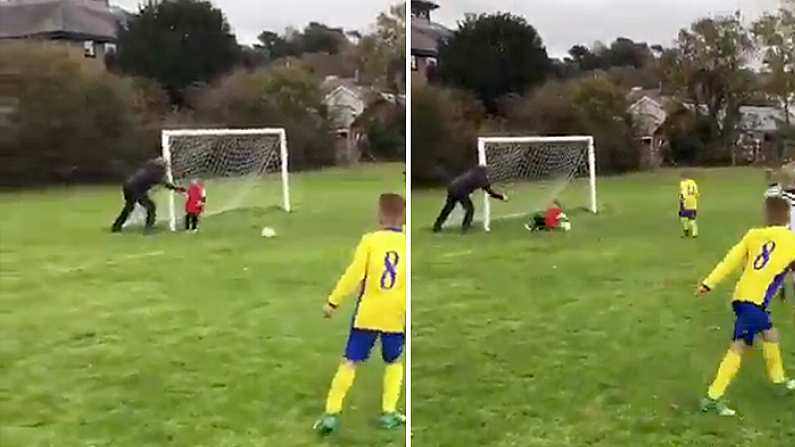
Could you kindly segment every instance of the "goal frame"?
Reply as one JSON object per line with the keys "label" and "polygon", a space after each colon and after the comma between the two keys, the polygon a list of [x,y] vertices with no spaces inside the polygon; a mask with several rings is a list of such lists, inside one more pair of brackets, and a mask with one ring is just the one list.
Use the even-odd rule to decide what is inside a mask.
{"label": "goal frame", "polygon": [[[281,174],[283,209],[287,212],[291,212],[290,190],[289,183],[288,154],[286,132],[285,128],[261,128],[241,129],[174,129],[161,131],[161,143],[162,155],[166,163],[166,179],[173,184],[174,179],[171,164],[171,142],[173,137],[196,136],[235,136],[268,135],[278,136],[280,141]],[[176,231],[176,206],[175,191],[170,191],[168,202],[169,208],[169,227],[171,231]]]}
{"label": "goal frame", "polygon": [[[590,197],[590,211],[595,214],[598,213],[596,186],[596,163],[594,139],[593,136],[576,135],[574,136],[553,136],[497,137],[478,137],[478,161],[479,165],[488,167],[488,163],[486,149],[489,143],[503,144],[520,143],[587,143]],[[491,220],[490,197],[488,193],[484,193],[484,201],[483,203],[484,215],[483,225],[486,232],[491,230]]]}

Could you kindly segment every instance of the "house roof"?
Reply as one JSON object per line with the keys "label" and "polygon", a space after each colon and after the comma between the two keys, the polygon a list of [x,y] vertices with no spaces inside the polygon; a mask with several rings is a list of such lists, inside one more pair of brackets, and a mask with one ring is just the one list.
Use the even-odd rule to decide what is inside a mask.
{"label": "house roof", "polygon": [[627,95],[627,100],[631,103],[639,100],[645,97],[654,100],[658,100],[661,96],[659,89],[645,89],[638,87],[634,87]]}
{"label": "house roof", "polygon": [[321,90],[326,96],[330,95],[340,89],[345,89],[362,98],[364,98],[371,91],[370,87],[357,84],[355,78],[341,78],[334,76],[328,76],[321,84]]}
{"label": "house roof", "polygon": [[430,57],[436,57],[438,54],[438,49],[439,43],[451,37],[453,32],[440,24],[419,18],[412,18],[411,23],[411,33],[412,43],[411,54],[416,55]]}
{"label": "house roof", "polygon": [[[761,132],[775,132],[779,129],[779,125],[785,121],[785,114],[783,110],[775,107],[765,106],[740,106],[741,119],[740,126],[743,130]],[[791,114],[791,122],[795,122],[795,115]]]}
{"label": "house roof", "polygon": [[116,40],[120,17],[102,0],[12,0],[8,2],[0,3],[0,39],[7,38],[18,38],[43,37],[57,35],[72,35],[79,38],[111,42]]}

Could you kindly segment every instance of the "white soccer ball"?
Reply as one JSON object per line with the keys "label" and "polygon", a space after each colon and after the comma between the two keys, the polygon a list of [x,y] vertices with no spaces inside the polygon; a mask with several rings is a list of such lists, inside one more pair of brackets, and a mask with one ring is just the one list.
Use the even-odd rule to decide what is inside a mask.
{"label": "white soccer ball", "polygon": [[561,213],[559,226],[564,231],[570,231],[571,229],[571,223],[568,217],[565,213]]}
{"label": "white soccer ball", "polygon": [[271,238],[276,236],[276,231],[272,228],[267,226],[262,228],[261,232],[261,236],[267,238]]}

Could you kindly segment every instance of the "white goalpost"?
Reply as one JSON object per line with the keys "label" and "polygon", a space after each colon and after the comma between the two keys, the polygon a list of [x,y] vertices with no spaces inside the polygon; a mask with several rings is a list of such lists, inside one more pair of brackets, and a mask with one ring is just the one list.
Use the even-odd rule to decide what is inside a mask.
{"label": "white goalpost", "polygon": [[[196,129],[164,130],[161,135],[162,155],[168,163],[167,180],[185,187],[194,178],[202,180],[207,190],[208,202],[205,215],[217,214],[237,208],[279,205],[286,211],[291,211],[286,133],[282,128],[265,129]],[[169,227],[174,232],[177,227],[177,217],[181,212],[174,193],[168,193]],[[248,196],[254,197],[246,202]]]}
{"label": "white goalpost", "polygon": [[570,208],[578,203],[594,213],[598,212],[596,192],[596,162],[593,136],[529,136],[527,137],[482,137],[478,139],[478,163],[487,167],[490,182],[500,188],[506,188],[511,198],[511,204],[501,204],[494,207],[498,212],[493,212],[488,194],[484,194],[482,217],[484,229],[490,231],[492,221],[499,218],[516,217],[543,209],[551,200],[559,198],[572,183],[577,183],[581,187],[587,189],[587,193],[570,192],[565,205]]}

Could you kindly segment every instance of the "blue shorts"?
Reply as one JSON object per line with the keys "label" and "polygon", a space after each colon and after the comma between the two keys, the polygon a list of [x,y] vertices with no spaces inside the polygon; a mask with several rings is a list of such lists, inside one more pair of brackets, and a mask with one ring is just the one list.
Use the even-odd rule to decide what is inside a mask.
{"label": "blue shorts", "polygon": [[355,362],[362,362],[368,359],[371,351],[377,339],[380,338],[382,347],[382,357],[385,363],[394,363],[402,354],[405,343],[405,333],[389,333],[373,330],[369,330],[352,328],[350,333],[345,352],[345,358],[350,361]]}
{"label": "blue shorts", "polygon": [[768,330],[772,329],[773,325],[768,311],[757,305],[747,302],[735,301],[731,304],[736,315],[733,337],[733,341],[742,340],[749,346],[753,346],[754,339],[756,335]]}
{"label": "blue shorts", "polygon": [[680,218],[686,218],[691,220],[695,220],[697,216],[697,210],[693,209],[688,209],[680,208],[679,215]]}

